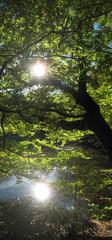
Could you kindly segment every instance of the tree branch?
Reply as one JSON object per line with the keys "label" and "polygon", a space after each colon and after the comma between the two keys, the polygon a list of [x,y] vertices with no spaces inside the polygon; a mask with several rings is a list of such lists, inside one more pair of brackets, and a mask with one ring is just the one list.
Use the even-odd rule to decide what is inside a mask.
{"label": "tree branch", "polygon": [[41,108],[37,110],[48,112],[52,112],[57,113],[60,115],[65,116],[63,117],[76,118],[80,118],[81,116],[81,118],[85,116],[86,115],[82,114],[76,115],[67,113],[62,111],[62,110],[54,108],[50,108],[48,109],[44,108]]}
{"label": "tree branch", "polygon": [[12,56],[7,60],[5,61],[1,69],[0,70],[0,78],[2,76],[4,71],[7,66],[14,58],[19,56],[20,55],[29,48],[35,44],[42,42],[45,38],[46,38],[52,33],[54,32],[52,31],[50,31],[50,32],[46,34],[38,40],[37,39],[28,45],[24,47],[24,48],[17,52],[18,53]]}
{"label": "tree branch", "polygon": [[1,106],[0,107],[0,111],[3,113],[18,113],[18,111],[16,110],[11,110],[7,108],[5,108]]}
{"label": "tree branch", "polygon": [[60,127],[64,130],[88,130],[89,129],[87,125],[86,127],[85,120],[85,119],[81,120],[78,120],[69,122],[65,120],[62,120],[58,122],[58,127]]}
{"label": "tree branch", "polygon": [[4,111],[2,114],[1,121],[1,127],[3,134],[3,146],[2,144],[3,148],[5,148],[6,138],[5,130],[4,125],[5,115]]}
{"label": "tree branch", "polygon": [[59,89],[64,91],[65,92],[70,93],[74,98],[77,91],[67,84],[62,81],[57,80],[52,78],[46,79],[41,79],[34,77],[36,78],[33,78],[31,83],[28,85],[31,87],[34,85],[50,86],[57,88],[59,88]]}

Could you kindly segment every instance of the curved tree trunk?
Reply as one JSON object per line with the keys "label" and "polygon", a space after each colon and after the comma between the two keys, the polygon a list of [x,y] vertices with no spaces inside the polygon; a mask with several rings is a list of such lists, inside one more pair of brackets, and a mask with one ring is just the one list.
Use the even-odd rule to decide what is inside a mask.
{"label": "curved tree trunk", "polygon": [[61,121],[60,124],[63,129],[77,129],[77,128],[81,130],[87,129],[87,128],[93,131],[100,141],[104,147],[108,154],[112,162],[112,131],[104,119],[100,111],[99,105],[95,102],[93,98],[90,96],[89,95],[86,90],[86,83],[87,79],[85,72],[83,73],[82,71],[82,76],[81,74],[79,82],[78,87],[78,91],[74,90],[72,87],[61,81],[60,81],[53,79],[49,79],[46,83],[46,80],[41,82],[44,85],[51,85],[64,91],[71,94],[75,100],[77,104],[78,104],[84,108],[86,112],[86,115],[84,115],[84,119],[83,120],[71,121],[72,122],[65,121]]}
{"label": "curved tree trunk", "polygon": [[112,160],[112,131],[111,129],[106,122],[103,117],[100,111],[100,109],[98,105],[87,92],[82,92],[82,91],[77,93],[77,96],[75,96],[76,102],[82,106],[83,106],[86,111],[86,123],[89,129],[93,131],[100,141],[104,147],[108,154],[111,160]]}

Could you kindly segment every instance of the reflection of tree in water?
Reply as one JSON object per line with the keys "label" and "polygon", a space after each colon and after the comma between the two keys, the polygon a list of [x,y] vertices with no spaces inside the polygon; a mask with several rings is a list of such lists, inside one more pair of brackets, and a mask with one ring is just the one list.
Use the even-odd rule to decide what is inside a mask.
{"label": "reflection of tree in water", "polygon": [[[80,209],[80,213],[78,209],[78,221],[76,227],[76,220],[74,217],[75,212],[72,208],[68,210],[68,209],[60,206],[55,203],[44,203],[40,204],[35,201],[32,201],[30,198],[28,199],[25,198],[24,200],[18,200],[5,203],[1,203],[0,208],[0,215],[1,219],[0,222],[1,227],[0,232],[0,240],[31,240],[29,239],[36,240],[75,240],[75,239],[79,240],[83,239],[90,240],[94,239],[95,240],[100,239],[104,240],[106,239],[110,240],[112,238],[101,238],[93,237],[94,231],[93,227],[98,227],[95,226],[96,222],[90,222],[86,217],[79,223],[79,219],[80,215],[84,216],[84,209],[83,205],[85,204],[83,198],[77,203],[81,205]],[[90,238],[90,232],[93,235]],[[99,222],[100,225],[103,226],[102,223]]]}
{"label": "reflection of tree in water", "polygon": [[[0,240],[22,240],[26,239],[39,240],[48,240],[46,239],[55,240],[71,240],[76,238],[73,237],[77,236],[77,238],[75,239],[81,239],[82,235],[78,238],[77,233],[80,233],[84,235],[86,233],[93,227],[88,220],[87,214],[88,210],[87,206],[88,206],[89,200],[87,201],[87,197],[90,201],[92,203],[99,203],[99,197],[103,196],[102,197],[100,207],[99,205],[91,204],[90,209],[92,214],[91,216],[95,215],[97,217],[106,214],[106,219],[110,220],[110,213],[107,214],[107,207],[104,212],[103,208],[107,205],[107,198],[105,203],[103,197],[108,195],[108,191],[107,186],[105,191],[103,191],[103,195],[101,195],[102,189],[99,190],[99,184],[104,188],[101,184],[105,173],[105,172],[101,174],[98,169],[96,170],[95,166],[91,168],[91,162],[85,164],[84,160],[80,158],[80,163],[84,169],[80,169],[78,164],[79,162],[78,160],[75,162],[77,167],[71,174],[72,164],[72,158],[71,160],[71,166],[64,173],[62,170],[58,171],[58,180],[56,185],[52,185],[57,189],[55,199],[55,195],[52,202],[40,204],[33,200],[29,198],[22,200],[14,201],[7,203],[1,203],[0,207],[1,227]],[[79,176],[83,183],[85,179],[85,184],[81,185],[81,181],[75,181],[74,177],[78,180]],[[86,166],[87,168],[92,170],[87,172]],[[95,183],[98,181],[97,186]],[[51,175],[48,177],[52,177]],[[83,192],[79,192],[83,190]]]}
{"label": "reflection of tree in water", "polygon": [[1,216],[2,214],[1,227],[1,231],[2,239],[12,240],[33,239],[43,240],[52,239],[52,240],[59,239],[66,239],[67,235],[68,237],[72,234],[73,230],[72,226],[73,222],[73,213],[72,211],[68,211],[61,207],[51,204],[47,205],[41,204],[36,205],[36,202],[31,202],[31,199],[27,200],[25,199],[21,201],[20,200],[13,202],[1,204],[1,210],[2,208]]}

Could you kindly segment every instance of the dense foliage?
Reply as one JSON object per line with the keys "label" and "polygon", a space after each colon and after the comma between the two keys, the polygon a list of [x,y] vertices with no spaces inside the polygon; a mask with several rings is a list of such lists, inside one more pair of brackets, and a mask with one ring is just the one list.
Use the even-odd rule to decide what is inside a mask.
{"label": "dense foliage", "polygon": [[[80,0],[70,1],[66,0],[48,1],[24,1],[18,1],[1,1],[0,6],[0,33],[1,37],[0,44],[0,80],[1,86],[0,95],[0,104],[1,126],[0,134],[1,148],[1,164],[0,169],[3,175],[14,173],[18,173],[27,174],[28,170],[37,169],[37,168],[50,170],[52,167],[57,166],[63,168],[68,167],[75,175],[80,187],[80,193],[94,201],[94,195],[96,196],[105,190],[110,189],[111,181],[106,171],[101,169],[101,162],[105,163],[108,158],[102,146],[98,145],[100,150],[98,156],[94,149],[89,147],[89,142],[85,150],[76,143],[81,142],[84,136],[91,139],[93,133],[95,133],[111,158],[112,154],[112,139],[110,126],[112,127],[112,109],[111,64],[111,52],[112,48],[111,35],[112,22],[111,1],[95,0]],[[47,74],[41,78],[33,76],[31,72],[31,67],[38,61],[42,62],[48,66]],[[83,95],[94,105],[88,107],[83,100]],[[92,144],[96,141],[93,137]],[[73,142],[75,142],[72,148],[70,147]],[[92,111],[99,114],[92,114]],[[102,139],[107,136],[104,141]]]}

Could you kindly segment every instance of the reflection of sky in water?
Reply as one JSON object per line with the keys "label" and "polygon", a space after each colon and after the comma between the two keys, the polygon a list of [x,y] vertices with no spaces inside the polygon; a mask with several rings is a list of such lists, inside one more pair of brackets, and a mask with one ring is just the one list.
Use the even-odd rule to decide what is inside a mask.
{"label": "reflection of sky in water", "polygon": [[[5,202],[14,200],[19,199],[17,200],[27,198],[31,199],[32,202],[33,200],[33,204],[37,206],[37,204],[38,200],[34,197],[34,192],[32,191],[35,184],[35,182],[33,182],[34,181],[29,179],[33,174],[33,177],[37,178],[37,180],[36,182],[41,181],[45,182],[49,184],[51,183],[51,198],[48,200],[54,202],[56,205],[61,207],[65,209],[71,211],[69,212],[74,212],[75,208],[75,201],[73,195],[69,194],[66,195],[68,196],[63,195],[63,191],[62,194],[59,190],[59,192],[55,189],[52,188],[52,183],[59,179],[63,179],[64,173],[58,169],[59,168],[55,168],[48,174],[44,174],[39,171],[36,171],[32,173],[34,174],[29,173],[29,178],[27,177],[19,176],[19,178],[14,175],[8,178],[1,181],[0,182],[0,202]],[[78,212],[80,209],[80,217],[82,220],[82,216],[86,216],[87,214],[88,205],[89,204],[80,202],[81,199],[77,197],[78,207]],[[65,172],[67,171],[65,168]]]}
{"label": "reflection of sky in water", "polygon": [[6,179],[0,181],[0,191],[2,189],[12,187],[15,183],[16,185],[16,180],[17,182],[16,176],[13,176],[9,177]]}
{"label": "reflection of sky in water", "polygon": [[31,184],[30,180],[24,177],[22,177],[20,182],[18,184],[18,181],[16,177],[17,176],[12,176],[0,182],[0,200],[5,201],[3,200],[8,200],[15,199],[20,197],[24,197],[31,196]]}
{"label": "reflection of sky in water", "polygon": [[[32,195],[32,191],[33,181],[28,178],[22,176],[18,178],[14,175],[12,176],[11,176],[6,179],[0,181],[0,201],[12,200],[15,199],[25,197],[31,197]],[[39,171],[35,171],[33,174],[33,176],[37,178],[37,182],[39,180],[44,181],[44,180],[49,182],[53,182],[57,180],[59,178],[60,174],[56,167],[51,173],[47,174],[43,174]]]}

